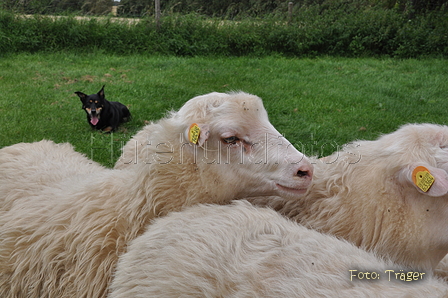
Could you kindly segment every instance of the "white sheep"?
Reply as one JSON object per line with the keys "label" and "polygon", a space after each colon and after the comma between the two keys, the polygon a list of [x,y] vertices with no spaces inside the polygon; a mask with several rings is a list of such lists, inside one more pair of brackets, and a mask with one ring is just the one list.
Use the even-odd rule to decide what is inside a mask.
{"label": "white sheep", "polygon": [[439,263],[436,268],[434,272],[434,274],[445,279],[447,282],[448,280],[448,258],[446,255]]}
{"label": "white sheep", "polygon": [[[358,141],[345,146],[342,150],[320,160],[316,160],[313,182],[306,195],[292,200],[261,198],[252,201],[259,205],[269,205],[281,213],[307,227],[345,239],[364,249],[392,259],[396,263],[417,269],[431,271],[448,252],[448,127],[430,124],[408,124],[392,133],[384,135],[374,141]],[[417,185],[421,175],[429,183],[420,189]],[[436,180],[430,186],[431,178],[427,172]]]}
{"label": "white sheep", "polygon": [[[46,143],[51,148],[43,149],[42,143],[14,145],[0,150],[0,160],[4,161],[15,154],[18,161],[28,160],[27,164],[18,163],[14,166],[8,162],[0,164],[0,198],[8,203],[6,208],[0,207],[0,298],[21,297],[105,297],[107,288],[118,257],[125,249],[128,242],[141,234],[151,219],[196,203],[226,203],[235,198],[266,194],[294,197],[305,192],[312,175],[312,167],[304,156],[290,145],[270,123],[260,98],[244,93],[221,94],[212,93],[191,99],[177,112],[172,112],[168,117],[147,126],[137,136],[145,135],[146,141],[143,150],[147,159],[133,162],[132,166],[122,170],[105,169],[97,165],[90,169],[85,160],[75,159],[81,163],[76,169],[68,168],[72,161],[61,162],[62,168],[51,160],[57,156],[58,161],[64,156],[71,159],[74,154],[71,146]],[[38,155],[36,166],[28,167],[35,155]],[[45,163],[44,153],[48,159],[48,166],[41,168]],[[84,175],[78,172],[85,167]],[[123,157],[129,157],[125,149]],[[26,181],[20,177],[30,177]]]}
{"label": "white sheep", "polygon": [[72,145],[67,143],[63,144],[56,144],[52,141],[44,140],[43,141],[32,143],[20,143],[0,150],[0,163],[1,167],[0,176],[0,212],[9,210],[16,199],[31,196],[35,194],[43,192],[45,188],[52,188],[54,184],[68,178],[81,177],[88,174],[101,172],[105,168],[74,150]]}
{"label": "white sheep", "polygon": [[126,253],[120,256],[109,298],[184,297],[280,297],[284,298],[299,297],[448,297],[448,285],[427,272],[413,271],[381,259],[349,243],[304,227],[285,218],[271,209],[255,207],[242,200],[226,206],[210,205],[198,205],[156,220],[149,226],[146,232],[131,242]]}

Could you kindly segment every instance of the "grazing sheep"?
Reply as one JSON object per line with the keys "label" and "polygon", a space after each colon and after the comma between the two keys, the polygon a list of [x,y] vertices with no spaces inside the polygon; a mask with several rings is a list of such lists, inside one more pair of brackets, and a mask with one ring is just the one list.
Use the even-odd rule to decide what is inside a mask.
{"label": "grazing sheep", "polygon": [[242,200],[226,206],[210,205],[198,205],[156,220],[150,225],[145,233],[133,240],[125,254],[121,255],[111,287],[110,298],[183,297],[358,297],[448,297],[448,284],[435,278],[429,273],[409,270],[379,258],[349,243],[304,227],[285,218],[269,208],[257,208]]}
{"label": "grazing sheep", "polygon": [[[32,164],[34,155],[38,155],[38,166],[30,168],[22,164],[0,164],[0,195],[9,207],[0,210],[0,298],[19,297],[104,297],[119,254],[123,252],[128,242],[143,232],[145,226],[154,218],[196,203],[226,203],[235,198],[266,194],[293,197],[304,193],[311,180],[312,168],[307,159],[284,139],[270,123],[260,98],[244,93],[221,94],[213,93],[191,99],[177,112],[172,112],[170,116],[147,126],[136,136],[146,135],[148,143],[144,145],[148,159],[139,161],[128,169],[116,170],[102,168],[99,172],[94,164],[92,170],[82,159],[75,170],[69,168],[70,161],[62,162],[62,168],[50,160],[55,156],[66,156],[71,159],[74,151],[68,145],[46,144],[53,148],[42,149],[42,143],[16,145],[0,150],[0,161],[17,154],[17,160],[27,160]],[[32,177],[27,181],[21,180],[26,191],[22,191],[15,181],[21,177]],[[48,154],[49,166],[42,168],[44,154]],[[87,173],[79,175],[79,170],[84,167]],[[65,169],[71,175],[61,175]],[[60,173],[53,178],[53,172]]]}
{"label": "grazing sheep", "polygon": [[[256,205],[269,205],[281,213],[307,227],[345,239],[364,249],[389,258],[398,264],[418,269],[432,271],[448,251],[448,127],[430,124],[408,124],[392,133],[384,135],[375,141],[359,141],[345,146],[342,150],[315,162],[315,173],[312,184],[307,194],[294,200],[263,198],[252,200]],[[421,189],[414,183],[413,178],[419,171],[419,166],[425,167],[435,179],[430,189]]]}

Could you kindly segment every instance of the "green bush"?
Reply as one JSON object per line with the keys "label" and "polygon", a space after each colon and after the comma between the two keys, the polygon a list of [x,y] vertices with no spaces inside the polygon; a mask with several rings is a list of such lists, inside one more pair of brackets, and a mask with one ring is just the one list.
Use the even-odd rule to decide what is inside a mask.
{"label": "green bush", "polygon": [[385,56],[405,58],[429,56],[446,57],[448,53],[448,19],[445,12],[437,11],[419,15],[410,20],[397,10],[372,7],[357,9],[351,6],[343,5],[329,7],[324,5],[300,6],[294,12],[294,17],[288,22],[285,16],[274,14],[256,18],[246,18],[236,21],[205,17],[198,14],[171,14],[162,18],[159,29],[155,23],[154,19],[149,17],[138,20],[130,19],[131,23],[120,21],[113,17],[76,19],[74,15],[55,18],[42,16],[23,17],[4,11],[0,11],[0,46],[1,54],[16,52],[61,51],[90,52],[97,49],[106,53],[123,54],[141,53],[186,56],[236,56],[251,55],[255,56],[278,55],[304,57],[327,55],[350,57],[371,56]]}

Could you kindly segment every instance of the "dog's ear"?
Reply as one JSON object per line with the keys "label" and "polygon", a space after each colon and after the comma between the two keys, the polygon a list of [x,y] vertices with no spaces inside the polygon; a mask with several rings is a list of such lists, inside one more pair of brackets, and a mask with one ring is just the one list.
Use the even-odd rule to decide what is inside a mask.
{"label": "dog's ear", "polygon": [[103,85],[101,89],[98,93],[98,95],[101,97],[99,98],[104,98],[105,97],[104,90],[105,85]]}
{"label": "dog's ear", "polygon": [[84,102],[85,98],[86,100],[87,95],[81,92],[78,91],[74,93],[77,94],[82,102]]}

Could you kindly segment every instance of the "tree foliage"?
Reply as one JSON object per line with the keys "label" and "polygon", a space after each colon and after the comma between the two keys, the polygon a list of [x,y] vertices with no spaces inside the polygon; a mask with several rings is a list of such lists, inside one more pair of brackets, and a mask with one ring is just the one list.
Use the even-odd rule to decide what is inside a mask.
{"label": "tree foliage", "polygon": [[86,14],[99,15],[108,14],[111,10],[112,5],[114,5],[114,0],[0,0],[0,4],[3,9],[9,10],[20,13],[31,14],[56,14],[76,12],[81,12]]}
{"label": "tree foliage", "polygon": [[[164,15],[175,13],[197,13],[203,15],[232,19],[237,17],[258,16],[269,14],[286,13],[290,0],[161,0],[161,10]],[[344,6],[361,10],[376,6],[397,11],[411,18],[416,15],[434,11],[448,11],[448,0],[297,0],[293,2],[295,10],[305,7],[319,6],[321,10],[332,9]],[[56,14],[64,12],[80,12],[93,15],[103,15],[109,13],[114,4],[114,0],[0,0],[0,6],[5,9],[28,14]],[[118,7],[118,11],[121,16],[128,16],[141,17],[147,15],[154,15],[154,0],[115,0]]]}

